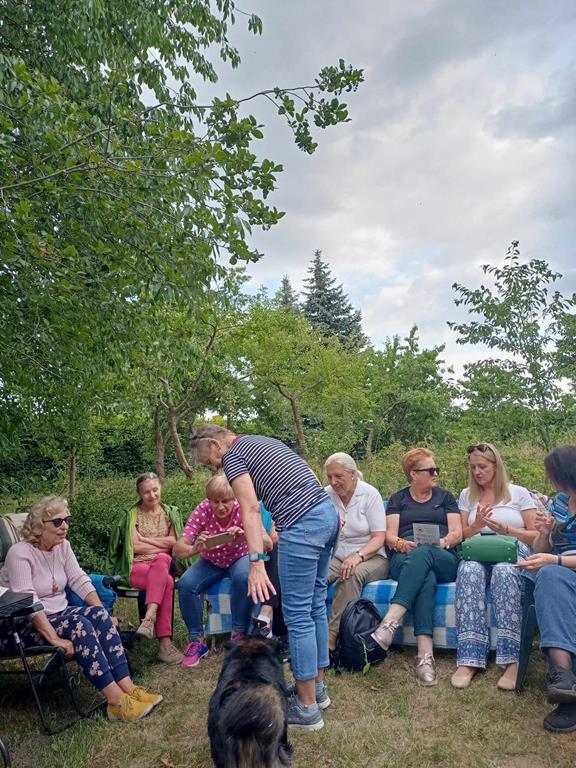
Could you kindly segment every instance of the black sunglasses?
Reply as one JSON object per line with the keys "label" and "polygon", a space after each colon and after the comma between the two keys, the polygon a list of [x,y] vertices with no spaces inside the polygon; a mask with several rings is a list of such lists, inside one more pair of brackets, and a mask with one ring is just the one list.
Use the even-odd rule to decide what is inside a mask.
{"label": "black sunglasses", "polygon": [[56,518],[44,521],[46,523],[51,523],[55,528],[59,528],[64,522],[69,528],[71,523],[72,518],[71,516],[67,516],[62,518]]}
{"label": "black sunglasses", "polygon": [[412,471],[417,472],[426,472],[431,476],[435,476],[440,474],[440,468],[438,467],[431,467],[429,468],[425,468],[415,469]]}

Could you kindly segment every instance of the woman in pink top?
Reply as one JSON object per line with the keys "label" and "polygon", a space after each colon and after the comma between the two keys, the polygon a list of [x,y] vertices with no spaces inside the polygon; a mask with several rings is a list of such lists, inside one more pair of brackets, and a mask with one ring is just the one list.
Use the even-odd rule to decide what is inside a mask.
{"label": "woman in pink top", "polygon": [[[208,652],[204,636],[202,595],[206,589],[226,576],[230,577],[232,584],[231,608],[232,620],[232,642],[244,637],[250,617],[251,599],[248,594],[248,576],[249,570],[248,551],[242,526],[242,519],[239,505],[225,476],[216,474],[206,485],[206,498],[193,511],[184,527],[183,534],[173,547],[173,554],[181,559],[201,555],[180,579],[177,585],[181,614],[188,630],[190,641],[182,663],[182,667],[195,667]],[[214,547],[209,547],[209,537],[228,533],[229,541]],[[269,550],[272,543],[267,536]]]}
{"label": "woman in pink top", "polygon": [[[65,499],[55,496],[43,497],[33,508],[26,519],[21,535],[23,539],[9,549],[4,566],[0,572],[0,584],[15,592],[31,593],[45,608],[28,619],[0,620],[0,650],[17,654],[13,634],[15,628],[25,647],[43,645],[49,645],[62,648],[68,660],[74,658],[81,668],[85,676],[103,695],[108,703],[107,712],[110,719],[129,721],[137,720],[149,713],[162,700],[161,696],[133,684],[121,640],[90,579],[80,567],[66,538],[72,518]],[[68,607],[65,588],[70,587],[89,607]]]}

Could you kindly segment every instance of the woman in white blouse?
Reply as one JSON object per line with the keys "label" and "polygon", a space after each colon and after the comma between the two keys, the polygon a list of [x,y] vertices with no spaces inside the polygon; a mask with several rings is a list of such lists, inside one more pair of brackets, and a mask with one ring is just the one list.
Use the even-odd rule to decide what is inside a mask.
{"label": "woman in white blouse", "polygon": [[[497,624],[496,664],[506,669],[496,685],[503,690],[515,690],[520,643],[521,619],[521,574],[512,563],[489,564],[473,561],[462,561],[459,566],[456,584],[456,620],[458,637],[457,668],[451,680],[453,687],[466,688],[478,670],[486,668],[486,659],[490,646],[490,629],[487,624],[485,593],[487,581],[490,585],[493,609]],[[469,485],[461,493],[459,503],[464,539],[477,535],[500,534],[515,537],[519,543],[519,557],[523,560],[529,553],[531,545],[537,535],[535,528],[536,505],[527,489],[509,482],[505,466],[497,449],[489,443],[479,443],[468,448]]]}
{"label": "woman in white blouse", "polygon": [[348,602],[359,597],[363,587],[367,583],[387,578],[389,565],[385,550],[386,518],[382,497],[376,488],[363,481],[361,472],[357,469],[354,459],[346,453],[339,452],[330,456],[325,463],[325,471],[329,484],[326,489],[340,517],[341,531],[329,568],[328,583],[335,583],[332,607],[329,623],[329,647],[331,651],[335,649],[341,615]]}

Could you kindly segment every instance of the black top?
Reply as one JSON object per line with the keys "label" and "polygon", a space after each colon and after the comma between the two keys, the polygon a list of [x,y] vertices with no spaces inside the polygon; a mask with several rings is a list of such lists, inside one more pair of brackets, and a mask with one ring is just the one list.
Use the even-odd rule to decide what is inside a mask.
{"label": "black top", "polygon": [[395,493],[390,497],[386,509],[386,515],[400,514],[398,536],[404,538],[413,536],[413,523],[422,523],[438,524],[441,537],[447,536],[448,531],[447,514],[459,514],[458,502],[450,492],[442,488],[434,488],[430,499],[425,502],[419,502],[413,499],[408,487]]}

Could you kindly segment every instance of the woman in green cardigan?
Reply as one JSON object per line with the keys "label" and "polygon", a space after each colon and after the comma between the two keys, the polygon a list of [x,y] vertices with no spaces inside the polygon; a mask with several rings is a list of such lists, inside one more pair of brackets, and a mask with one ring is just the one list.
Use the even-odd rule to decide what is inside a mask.
{"label": "woman in green cardigan", "polygon": [[174,588],[174,581],[171,571],[173,545],[182,532],[182,521],[177,508],[161,504],[161,486],[158,478],[153,472],[142,474],[136,481],[136,489],[140,500],[137,505],[123,514],[118,521],[111,538],[108,553],[108,566],[112,572],[120,574],[132,587],[146,591],[146,613],[136,633],[151,639],[155,633],[159,640],[159,659],[168,664],[178,664],[184,656],[172,643],[172,612]]}

